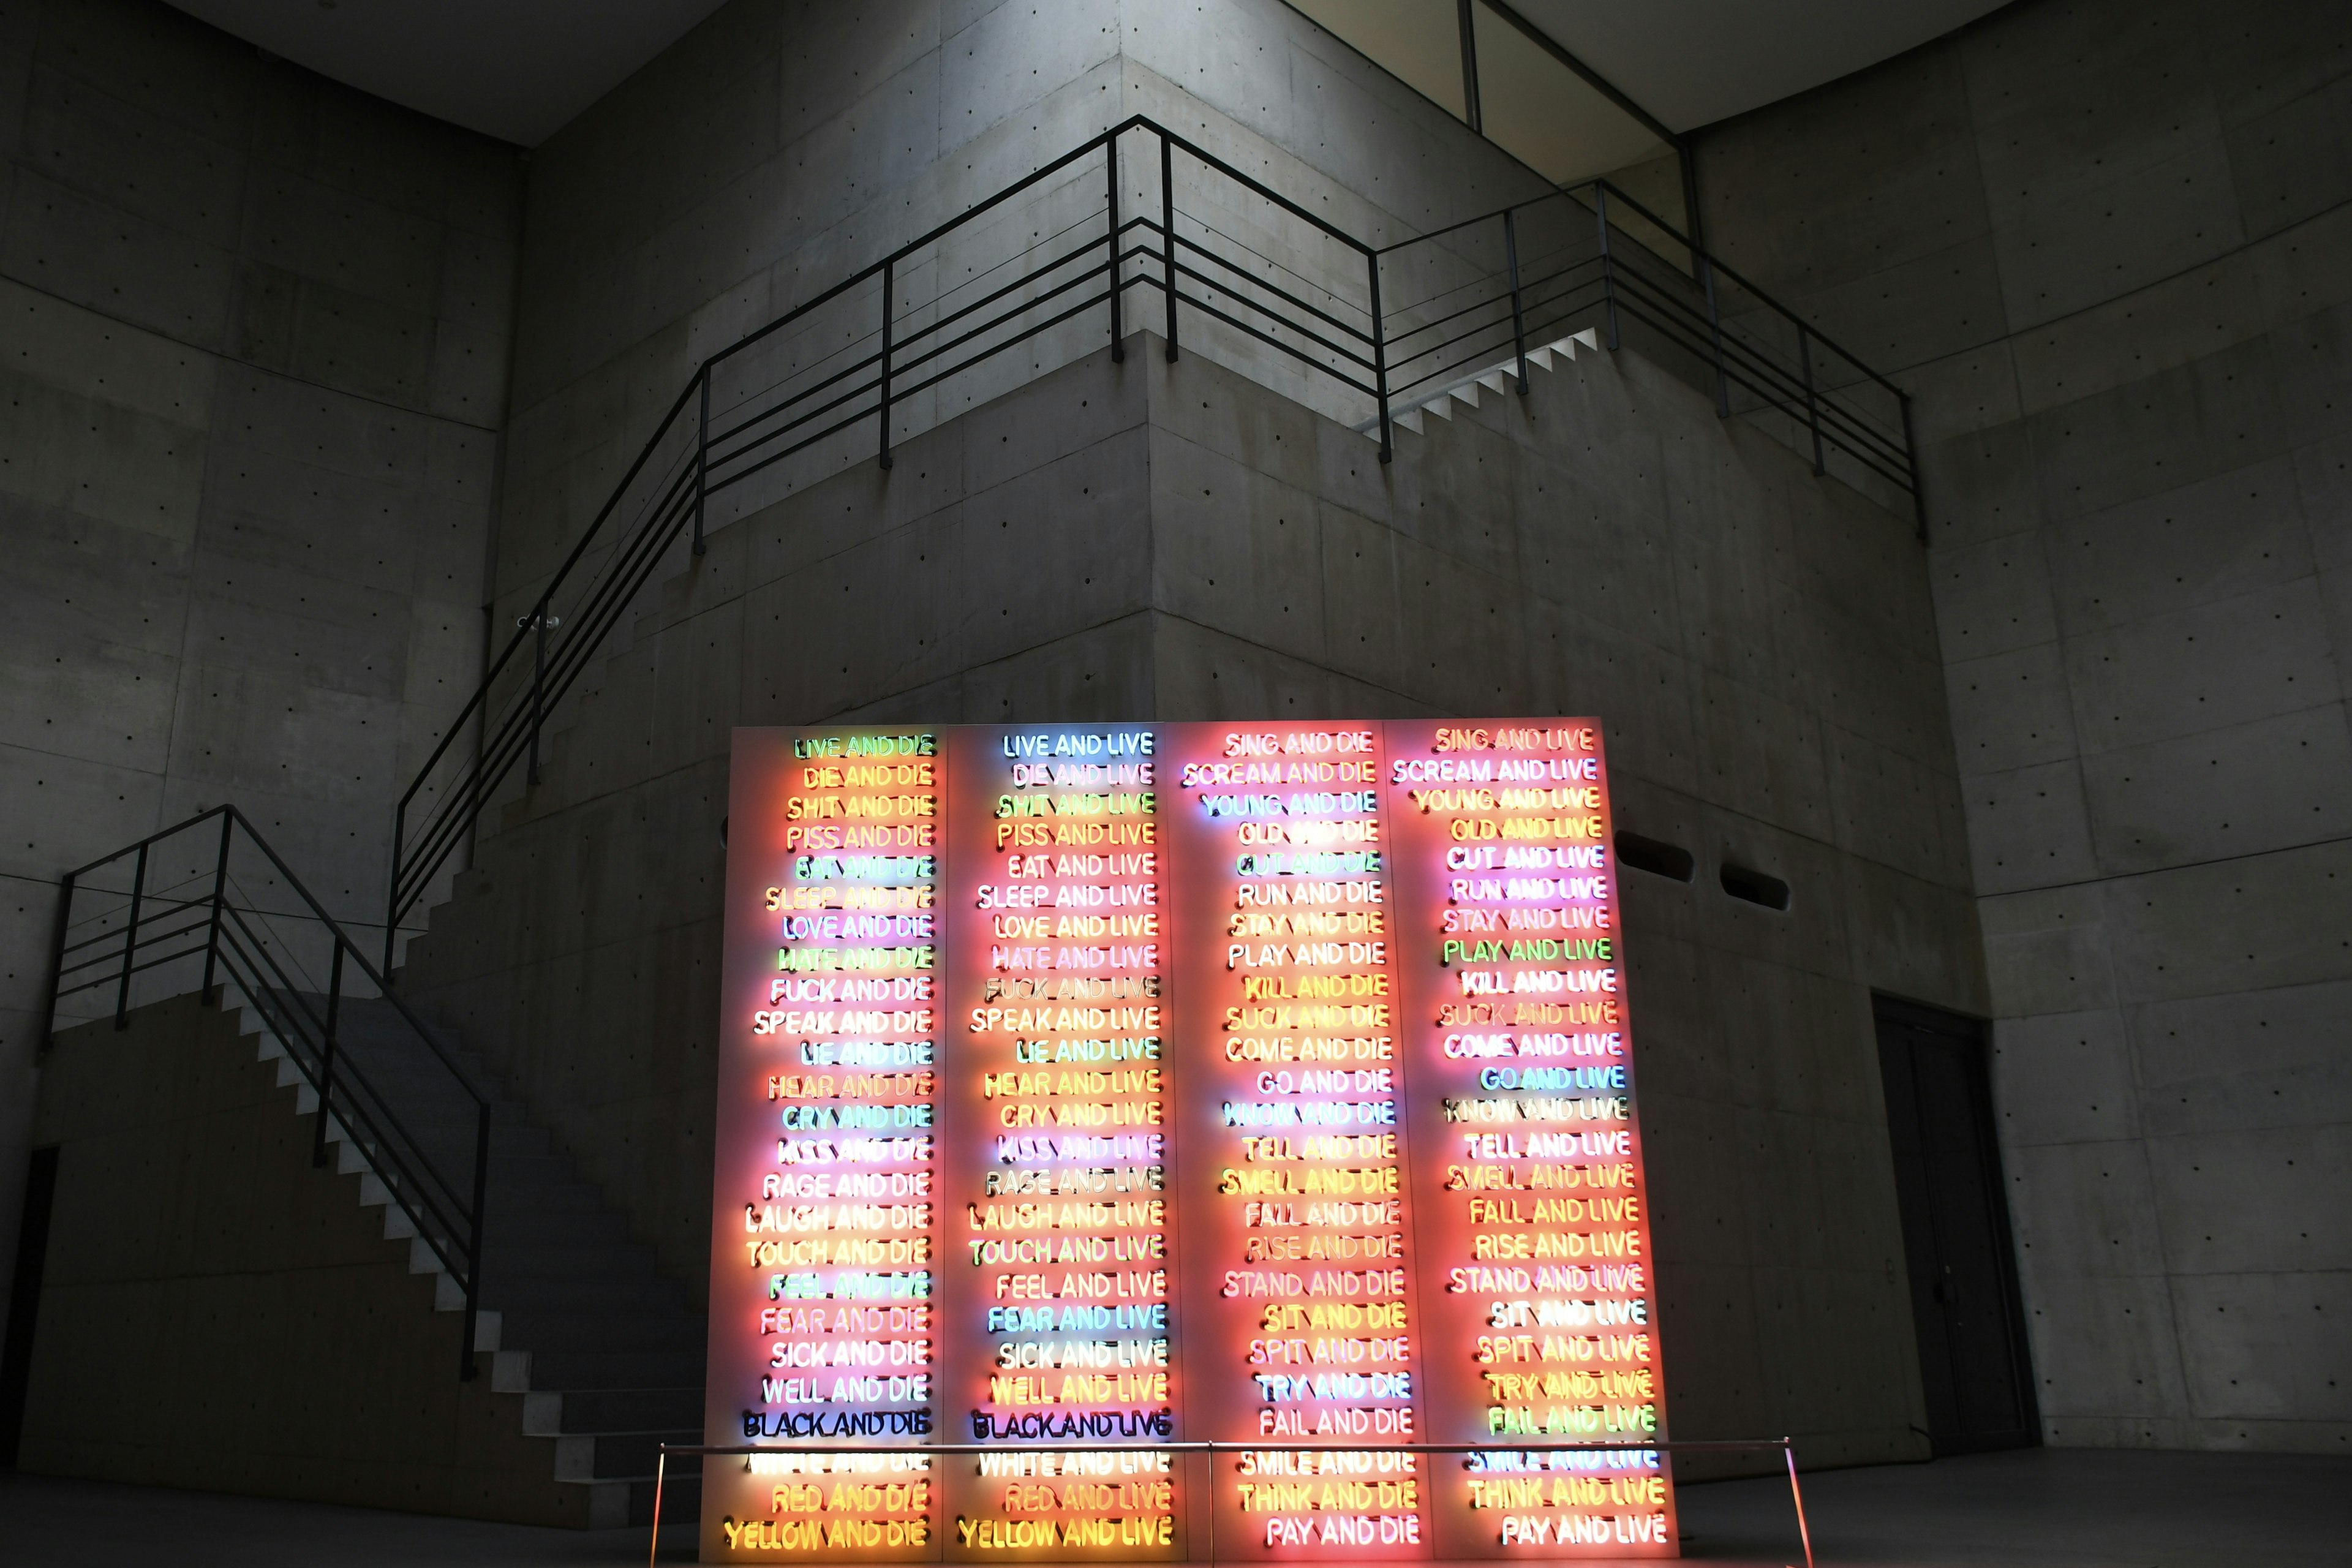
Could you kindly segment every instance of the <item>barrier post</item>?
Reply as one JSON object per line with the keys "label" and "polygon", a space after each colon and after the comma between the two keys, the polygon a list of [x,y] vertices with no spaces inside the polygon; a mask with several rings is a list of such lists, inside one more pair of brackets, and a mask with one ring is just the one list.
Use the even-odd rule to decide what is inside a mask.
{"label": "barrier post", "polygon": [[657,1454],[656,1489],[653,1505],[648,1561],[649,1568],[657,1563],[658,1539],[661,1519],[661,1509],[667,1454],[667,1444],[662,1444]]}
{"label": "barrier post", "polygon": [[1824,473],[1824,453],[1817,390],[1813,377],[1810,351],[1810,334],[1801,320],[1797,324],[1801,372],[1804,382],[1808,417],[1811,432],[1813,474],[1818,477]]}
{"label": "barrier post", "polygon": [[1516,238],[1516,228],[1513,211],[1507,208],[1502,215],[1507,254],[1507,265],[1511,304],[1517,366],[1517,393],[1524,397],[1529,391],[1525,329]]}
{"label": "barrier post", "polygon": [[706,553],[705,523],[708,487],[709,400],[710,369],[707,361],[698,374],[699,386],[698,436],[696,457],[696,493],[691,552],[698,557]]}
{"label": "barrier post", "polygon": [[1621,347],[1620,331],[1613,276],[1613,263],[1609,243],[1609,226],[1606,207],[1607,186],[1605,182],[1595,182],[1596,211],[1600,253],[1603,280],[1608,346],[1612,353]]}
{"label": "barrier post", "polygon": [[878,395],[879,440],[879,467],[887,470],[893,467],[889,426],[891,396],[890,381],[890,362],[892,348],[892,320],[895,287],[895,258],[885,261],[882,277],[879,385]]}
{"label": "barrier post", "polygon": [[534,635],[534,671],[530,700],[530,751],[527,784],[534,786],[541,782],[541,742],[548,601],[543,597],[533,615]]}
{"label": "barrier post", "polygon": [[[391,868],[388,879],[384,939],[381,969],[387,984],[391,984],[394,963],[395,930],[399,910],[399,894],[407,795],[395,803],[394,831],[391,841]],[[485,615],[486,633],[489,618]]]}
{"label": "barrier post", "polygon": [[205,970],[200,999],[201,1005],[216,1005],[215,970],[234,816],[225,807],[222,812],[222,830],[215,873],[215,885],[209,916]]}
{"label": "barrier post", "polygon": [[[1718,417],[1729,417],[1728,388],[1715,274],[1711,258],[1694,247],[1693,250],[1703,273],[1712,345],[1716,382],[1716,399]],[[1821,472],[1817,462],[1816,473]]]}
{"label": "barrier post", "polygon": [[56,1027],[56,1012],[61,990],[63,958],[67,947],[76,877],[70,870],[62,879],[53,935],[47,1004],[42,1016],[42,1030],[37,1049],[43,1057],[48,1052]]}
{"label": "barrier post", "polygon": [[1784,1452],[1805,1561],[1807,1568],[1815,1568],[1808,1525],[1803,1509],[1793,1452],[1793,1439],[1784,1441]]}
{"label": "barrier post", "polygon": [[1380,285],[1379,252],[1368,250],[1366,254],[1369,272],[1370,311],[1372,324],[1376,391],[1379,405],[1380,461],[1385,465],[1392,460],[1392,438]]}
{"label": "barrier post", "polygon": [[478,1106],[476,1147],[476,1158],[469,1230],[460,1376],[461,1381],[473,1381],[477,1375],[475,1351],[479,1306],[482,1241],[490,1128],[490,1106],[486,1100]]}
{"label": "barrier post", "polygon": [[1924,546],[1929,544],[1929,531],[1913,426],[1911,401],[1909,394],[1898,393],[1900,413],[1914,501],[1916,533],[1919,543]]}
{"label": "barrier post", "polygon": [[127,1030],[128,999],[133,970],[133,962],[148,854],[148,846],[142,842],[137,853],[134,873],[134,884],[130,901],[124,942],[123,963],[119,984],[114,1026],[117,1031]]}
{"label": "barrier post", "polygon": [[337,1040],[340,996],[343,967],[344,949],[340,938],[334,943],[331,970],[331,984],[327,1001],[324,1037],[319,1089],[319,1117],[314,1128],[313,1167],[325,1165],[326,1129],[331,1113],[331,1091]]}
{"label": "barrier post", "polygon": [[1173,219],[1172,154],[1171,143],[1164,131],[1160,136],[1160,162],[1162,194],[1163,273],[1165,288],[1167,360],[1172,363],[1178,360],[1178,297],[1175,236]]}
{"label": "barrier post", "polygon": [[1114,132],[1105,142],[1107,174],[1107,239],[1109,295],[1109,320],[1113,363],[1124,363],[1121,282],[1118,138]]}

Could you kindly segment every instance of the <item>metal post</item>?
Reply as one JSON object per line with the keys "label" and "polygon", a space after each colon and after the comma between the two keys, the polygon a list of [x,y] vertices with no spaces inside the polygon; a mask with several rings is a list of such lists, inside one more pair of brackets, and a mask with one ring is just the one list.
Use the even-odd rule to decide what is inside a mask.
{"label": "metal post", "polygon": [[1701,206],[1696,166],[1687,140],[1678,137],[1673,139],[1681,180],[1688,236],[1695,250],[1704,247],[1707,242],[1703,211]]}
{"label": "metal post", "polygon": [[1217,1560],[1214,1522],[1216,1510],[1215,1505],[1216,1463],[1217,1450],[1213,1442],[1205,1457],[1209,1485],[1204,1490],[1209,1501],[1207,1510],[1206,1559],[1213,1565]]}
{"label": "metal post", "polygon": [[893,467],[889,428],[891,398],[890,383],[890,363],[892,349],[892,321],[895,289],[895,258],[886,259],[882,279],[878,415],[880,423],[878,467],[886,470]]}
{"label": "metal post", "polygon": [[710,375],[709,363],[706,361],[700,371],[698,428],[696,461],[696,493],[691,552],[698,557],[706,553],[705,525],[708,489],[707,472],[709,455],[709,392]]}
{"label": "metal post", "polygon": [[[1729,417],[1728,389],[1716,284],[1711,258],[1693,247],[1693,250],[1701,268],[1707,307],[1716,374],[1716,400],[1719,417]],[[1816,473],[1820,471],[1817,461]]]}
{"label": "metal post", "polygon": [[334,942],[327,1004],[319,1090],[319,1117],[314,1128],[313,1166],[318,1167],[325,1164],[326,1131],[331,1111],[331,1090],[338,1029],[340,998],[345,946],[339,936]]}
{"label": "metal post", "polygon": [[222,829],[212,907],[210,912],[201,1002],[208,1006],[215,1005],[215,967],[234,816],[225,807],[222,812]]}
{"label": "metal post", "polygon": [[149,847],[143,843],[138,850],[124,942],[123,965],[119,986],[114,1027],[119,1031],[127,1029],[128,999],[133,968],[133,959]]}
{"label": "metal post", "polygon": [[477,1375],[475,1347],[478,1325],[486,1182],[490,1136],[490,1106],[485,1101],[478,1107],[475,1168],[473,1186],[460,1373],[461,1381],[473,1381]]}
{"label": "metal post", "polygon": [[[484,764],[488,711],[486,689],[483,700],[477,705],[475,755],[467,771],[467,845],[466,869],[474,868],[479,820],[483,811]],[[425,889],[420,887],[410,891],[409,901],[411,906],[425,896]],[[389,948],[392,939],[388,931],[386,943]],[[482,685],[487,688],[487,676]]]}
{"label": "metal post", "polygon": [[1465,102],[1465,123],[1475,132],[1483,132],[1483,113],[1476,58],[1473,0],[1457,0],[1457,17]]}
{"label": "metal post", "polygon": [[1812,473],[1818,477],[1824,473],[1823,439],[1820,417],[1819,402],[1810,355],[1810,334],[1801,320],[1797,324],[1801,372],[1803,377],[1812,452]]}
{"label": "metal post", "polygon": [[541,782],[541,741],[548,601],[543,598],[533,614],[534,639],[534,666],[530,728],[530,751],[527,784],[534,786]]}
{"label": "metal post", "polygon": [[1525,330],[1516,241],[1515,216],[1507,207],[1503,214],[1503,222],[1517,370],[1517,391],[1523,397],[1529,392]]}
{"label": "metal post", "polygon": [[1609,245],[1609,228],[1606,209],[1606,184],[1601,182],[1594,182],[1600,251],[1603,279],[1608,348],[1612,352],[1617,351],[1621,345],[1617,309],[1613,280],[1613,266]]}
{"label": "metal post", "polygon": [[45,1055],[49,1048],[56,1026],[56,1012],[62,983],[62,964],[69,930],[75,876],[69,871],[62,878],[58,911],[53,934],[47,1003],[37,1050]]}
{"label": "metal post", "polygon": [[1904,438],[1915,504],[1915,515],[1918,541],[1924,547],[1929,543],[1929,531],[1913,426],[1910,397],[1908,394],[1898,393]]}
{"label": "metal post", "polygon": [[399,910],[399,893],[402,878],[403,846],[404,835],[405,798],[395,804],[394,829],[392,840],[391,868],[387,896],[382,972],[388,986],[393,974],[396,922]]}
{"label": "metal post", "polygon": [[1790,1482],[1792,1500],[1795,1507],[1807,1568],[1814,1568],[1814,1561],[1810,1542],[1810,1533],[1803,1509],[1794,1458],[1792,1442],[1784,1440],[1783,1448]]}
{"label": "metal post", "polygon": [[665,1444],[658,1447],[657,1455],[656,1484],[652,1510],[652,1531],[649,1545],[648,1563],[651,1568],[657,1563],[658,1542],[664,1487],[666,1482],[667,1447]]}
{"label": "metal post", "polygon": [[1163,267],[1166,316],[1166,359],[1172,363],[1178,360],[1178,294],[1175,233],[1173,219],[1172,158],[1171,145],[1164,132],[1160,137],[1160,166],[1162,196]]}
{"label": "metal post", "polygon": [[1106,141],[1108,249],[1110,330],[1113,363],[1124,363],[1122,309],[1118,139],[1115,133]]}
{"label": "metal post", "polygon": [[1381,303],[1379,252],[1367,250],[1370,291],[1370,310],[1372,327],[1376,394],[1379,405],[1380,459],[1384,465],[1392,461],[1392,436],[1390,411],[1384,335]]}

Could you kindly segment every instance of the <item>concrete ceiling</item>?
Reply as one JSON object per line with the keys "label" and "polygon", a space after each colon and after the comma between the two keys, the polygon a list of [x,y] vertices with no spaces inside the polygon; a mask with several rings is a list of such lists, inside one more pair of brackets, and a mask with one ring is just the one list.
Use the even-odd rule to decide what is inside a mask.
{"label": "concrete ceiling", "polygon": [[[527,146],[538,144],[717,8],[723,0],[171,0],[182,10],[320,73],[451,122]],[[1677,131],[1714,121],[1831,80],[1929,40],[1996,8],[2000,0],[1513,0],[1516,9]]]}
{"label": "concrete ceiling", "polygon": [[1514,8],[1674,130],[1686,131],[1794,95],[1915,47],[2000,8],[2008,0],[1508,0]]}
{"label": "concrete ceiling", "polygon": [[524,146],[536,146],[718,8],[723,0],[170,0],[181,10],[322,75],[440,119]]}

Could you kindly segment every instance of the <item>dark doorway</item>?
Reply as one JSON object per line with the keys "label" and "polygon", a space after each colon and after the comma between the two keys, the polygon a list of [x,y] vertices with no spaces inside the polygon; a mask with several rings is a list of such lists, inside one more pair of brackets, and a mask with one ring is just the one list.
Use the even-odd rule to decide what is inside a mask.
{"label": "dark doorway", "polygon": [[11,1285],[5,1340],[0,1340],[0,1468],[12,1469],[16,1466],[30,1372],[33,1345],[58,1164],[59,1149],[52,1144],[31,1151],[16,1265]]}
{"label": "dark doorway", "polygon": [[1881,996],[1874,1003],[1882,1070],[1932,1446],[1938,1456],[2035,1445],[2040,1436],[2001,1169],[1990,1105],[1984,1026],[1977,1021]]}

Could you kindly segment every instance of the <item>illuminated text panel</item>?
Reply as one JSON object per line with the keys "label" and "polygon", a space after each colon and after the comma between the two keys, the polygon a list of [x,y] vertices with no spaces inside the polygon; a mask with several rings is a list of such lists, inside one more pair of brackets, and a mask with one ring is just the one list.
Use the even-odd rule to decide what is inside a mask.
{"label": "illuminated text panel", "polygon": [[[1663,1401],[1603,759],[1595,722],[1549,721],[739,730],[734,749],[715,1192],[709,1441],[775,1450],[708,1462],[702,1541],[706,1559],[1036,1560],[1428,1558],[1673,1554],[1673,1503],[1661,1454]],[[978,1456],[849,1455],[836,1445],[984,1444]],[[1244,1446],[1214,1458],[1125,1450],[1202,1439]],[[1411,1452],[1417,1442],[1493,1445],[1471,1456]],[[1617,1444],[1571,1455],[1519,1445]]]}

